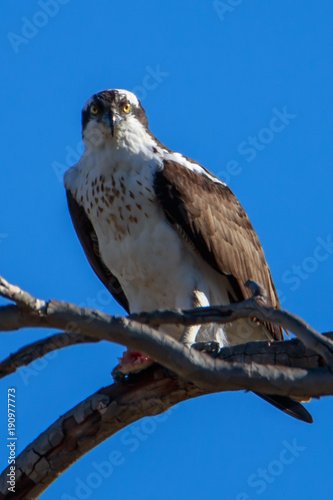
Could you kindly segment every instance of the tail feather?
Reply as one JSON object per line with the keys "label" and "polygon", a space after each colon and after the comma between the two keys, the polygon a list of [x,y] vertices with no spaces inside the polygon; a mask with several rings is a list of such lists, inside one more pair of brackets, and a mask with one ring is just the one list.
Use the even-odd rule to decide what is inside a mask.
{"label": "tail feather", "polygon": [[280,410],[293,417],[304,422],[309,423],[313,423],[313,419],[310,413],[299,403],[290,398],[285,396],[264,394],[255,392],[255,394],[267,402],[271,404]]}

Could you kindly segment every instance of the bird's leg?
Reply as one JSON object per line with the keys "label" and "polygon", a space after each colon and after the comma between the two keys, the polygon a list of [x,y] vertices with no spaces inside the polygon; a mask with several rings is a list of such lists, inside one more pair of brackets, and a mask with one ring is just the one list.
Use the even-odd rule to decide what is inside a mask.
{"label": "bird's leg", "polygon": [[220,343],[214,340],[206,341],[195,342],[198,332],[201,326],[195,325],[191,325],[193,326],[185,327],[182,335],[180,339],[180,342],[184,343],[187,347],[195,349],[199,351],[204,351],[213,355],[217,355],[220,351],[221,347]]}
{"label": "bird's leg", "polygon": [[184,330],[180,339],[180,342],[190,347],[195,343],[195,340],[198,333],[201,325],[192,325],[184,328]]}
{"label": "bird's leg", "polygon": [[[198,333],[200,329],[201,325],[191,325],[185,327],[182,335],[180,339],[180,342],[185,344],[186,346],[191,347],[195,342]],[[197,290],[194,290],[192,293],[190,307],[195,308],[204,305],[208,304],[208,301],[205,295]]]}
{"label": "bird's leg", "polygon": [[[212,339],[206,342],[195,342],[200,329],[202,325],[192,325],[184,328],[183,334],[180,339],[180,342],[191,348],[192,346],[197,350],[201,351],[205,351],[213,354],[217,354],[221,348],[220,344]],[[204,307],[210,305],[208,300],[205,294],[195,289],[192,296],[192,307]]]}

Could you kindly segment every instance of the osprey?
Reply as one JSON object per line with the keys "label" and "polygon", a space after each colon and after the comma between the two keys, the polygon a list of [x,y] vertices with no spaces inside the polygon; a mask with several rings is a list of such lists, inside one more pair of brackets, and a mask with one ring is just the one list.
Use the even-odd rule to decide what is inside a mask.
{"label": "osprey", "polygon": [[[263,286],[267,294],[267,304],[280,309],[276,290],[260,242],[244,210],[230,189],[219,179],[198,163],[164,146],[150,132],[146,115],[137,97],[129,91],[117,89],[99,92],[88,100],[82,111],[82,133],[85,149],[80,161],[66,172],[64,180],[70,214],[76,231],[90,264],[97,275],[119,304],[129,313],[177,308],[183,309],[242,301],[252,294],[243,284],[250,279]],[[189,345],[199,340],[217,341],[222,347],[256,340],[283,340],[281,328],[271,324],[264,324],[253,321],[240,320],[227,326],[206,325],[186,327],[163,327],[162,331]],[[311,422],[311,416],[300,404],[280,396],[260,396],[297,418]],[[137,371],[149,365],[152,361],[146,356],[130,352],[125,355],[118,368],[121,372]]]}

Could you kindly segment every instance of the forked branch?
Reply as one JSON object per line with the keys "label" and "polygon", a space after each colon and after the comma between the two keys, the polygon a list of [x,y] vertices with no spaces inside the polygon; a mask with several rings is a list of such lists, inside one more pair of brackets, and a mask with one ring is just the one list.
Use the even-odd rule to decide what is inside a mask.
{"label": "forked branch", "polygon": [[[66,469],[81,456],[98,444],[129,424],[145,416],[161,413],[179,402],[208,393],[243,389],[269,394],[289,395],[307,398],[333,394],[333,343],[329,335],[321,335],[294,315],[265,306],[260,295],[236,304],[183,311],[161,311],[132,315],[126,318],[112,317],[100,312],[53,300],[47,301],[34,298],[28,293],[0,278],[0,294],[15,304],[0,307],[0,331],[12,331],[27,327],[42,327],[59,329],[60,333],[25,347],[10,356],[0,364],[0,376],[5,376],[51,351],[75,344],[106,340],[118,343],[147,354],[176,375],[171,378],[157,365],[123,382],[119,382],[97,392],[64,415],[23,451],[17,461],[16,498],[36,498]],[[187,348],[169,336],[161,334],[156,328],[163,324],[184,325],[211,323],[225,324],[247,317],[256,318],[276,324],[294,333],[299,338],[289,341],[272,343],[264,342],[253,342],[222,349],[217,358]],[[6,470],[1,476],[0,491],[6,496]]]}

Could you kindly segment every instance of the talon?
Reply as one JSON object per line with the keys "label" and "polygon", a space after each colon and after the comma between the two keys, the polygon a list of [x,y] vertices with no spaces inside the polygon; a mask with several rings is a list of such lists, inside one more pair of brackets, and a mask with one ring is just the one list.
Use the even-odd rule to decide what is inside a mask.
{"label": "talon", "polygon": [[207,354],[211,354],[214,357],[216,357],[220,351],[221,347],[220,343],[215,341],[210,341],[208,342],[199,342],[192,344],[192,347],[197,350],[201,352],[206,352]]}
{"label": "talon", "polygon": [[119,365],[118,365],[112,370],[111,375],[115,383],[121,383],[125,381],[126,379],[126,374],[118,370]]}

